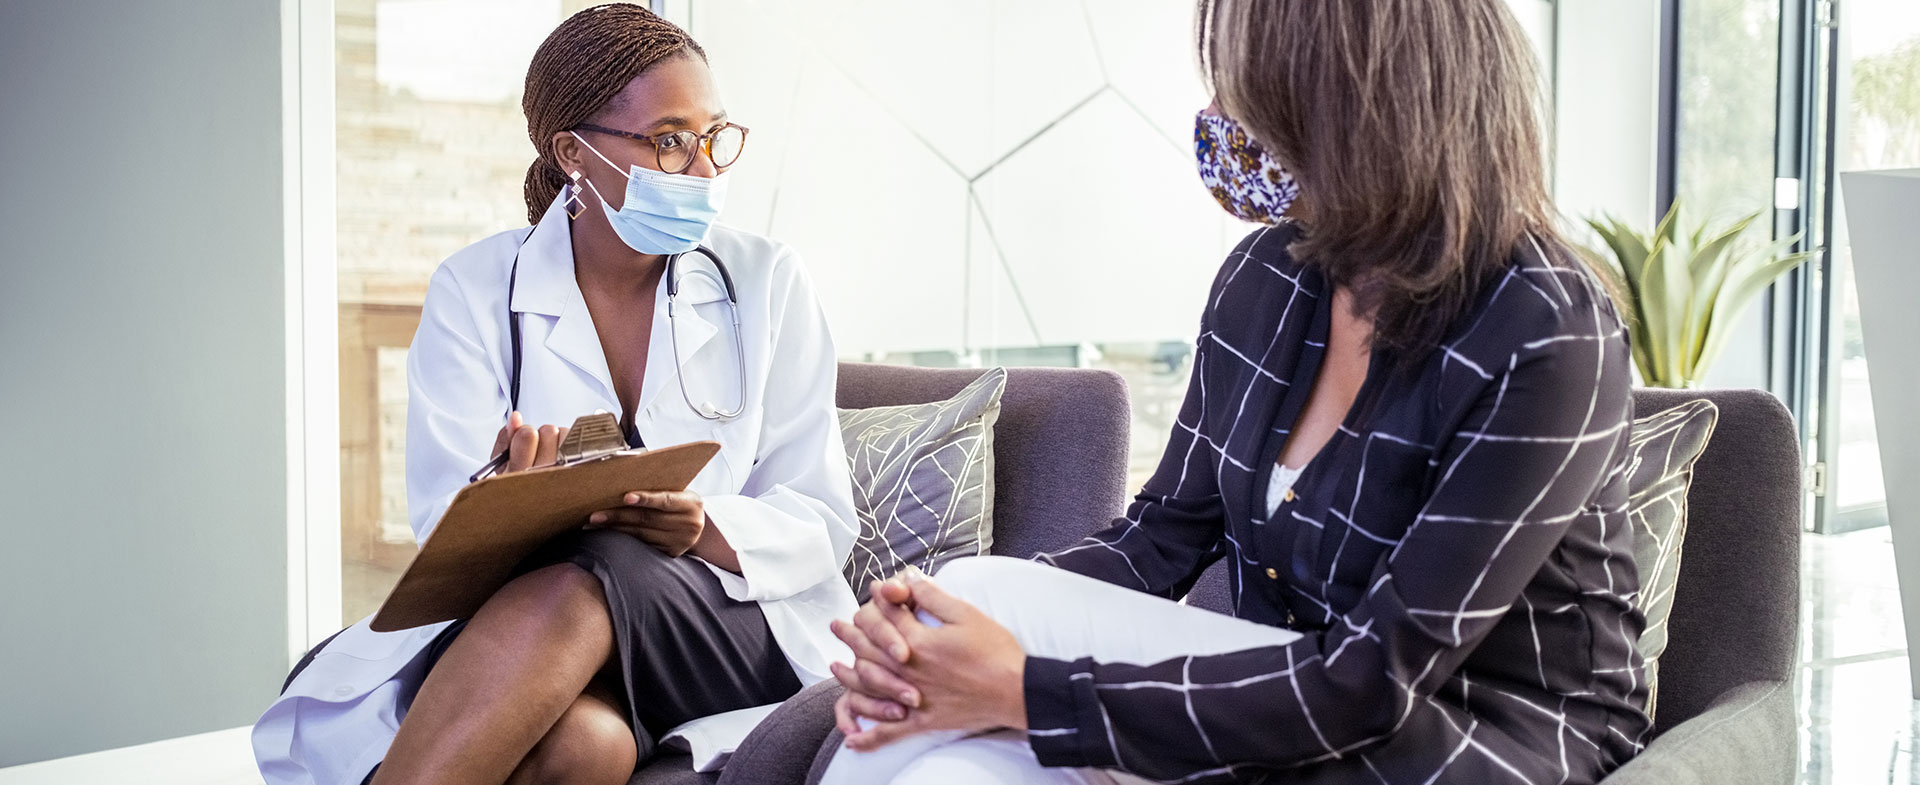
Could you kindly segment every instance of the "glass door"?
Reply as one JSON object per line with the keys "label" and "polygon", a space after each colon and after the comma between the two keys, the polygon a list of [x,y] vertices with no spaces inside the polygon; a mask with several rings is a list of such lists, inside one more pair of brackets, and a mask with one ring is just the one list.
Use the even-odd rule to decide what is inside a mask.
{"label": "glass door", "polygon": [[337,0],[335,4],[338,294],[339,300],[342,624],[351,623],[375,610],[416,551],[407,513],[405,487],[406,355],[419,319],[429,275],[447,255],[493,233],[526,225],[521,180],[533,154],[519,100],[527,64],[544,36],[566,16],[591,4],[593,0]]}
{"label": "glass door", "polygon": [[1831,199],[1825,222],[1830,249],[1824,312],[1827,316],[1822,349],[1825,391],[1819,456],[1825,471],[1816,466],[1816,485],[1825,485],[1819,513],[1824,531],[1841,532],[1885,525],[1888,519],[1869,384],[1870,370],[1862,337],[1843,194],[1833,185],[1839,172],[1920,166],[1920,4],[1909,0],[1846,0],[1827,13],[1833,26],[1828,130],[1830,149],[1827,186]]}

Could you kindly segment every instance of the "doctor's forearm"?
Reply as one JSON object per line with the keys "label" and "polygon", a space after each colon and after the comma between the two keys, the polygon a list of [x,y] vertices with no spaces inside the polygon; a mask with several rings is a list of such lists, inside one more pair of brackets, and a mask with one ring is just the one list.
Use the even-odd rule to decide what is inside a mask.
{"label": "doctor's forearm", "polygon": [[742,571],[738,555],[720,530],[709,518],[699,538],[690,552],[705,561],[733,573],[738,574]]}

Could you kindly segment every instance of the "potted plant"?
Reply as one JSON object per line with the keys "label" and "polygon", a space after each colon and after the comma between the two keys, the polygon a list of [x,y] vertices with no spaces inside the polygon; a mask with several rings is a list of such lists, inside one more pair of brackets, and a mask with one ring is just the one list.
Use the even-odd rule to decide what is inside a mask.
{"label": "potted plant", "polygon": [[1773,243],[1754,244],[1742,242],[1742,236],[1761,215],[1758,211],[1717,230],[1703,222],[1688,234],[1679,230],[1681,207],[1677,200],[1650,237],[1611,217],[1587,222],[1605,243],[1610,253],[1582,247],[1595,269],[1610,273],[1624,301],[1620,304],[1628,326],[1632,357],[1644,385],[1656,387],[1687,388],[1700,386],[1708,367],[1722,352],[1741,311],[1770,284],[1811,257],[1812,253],[1787,253],[1798,236]]}

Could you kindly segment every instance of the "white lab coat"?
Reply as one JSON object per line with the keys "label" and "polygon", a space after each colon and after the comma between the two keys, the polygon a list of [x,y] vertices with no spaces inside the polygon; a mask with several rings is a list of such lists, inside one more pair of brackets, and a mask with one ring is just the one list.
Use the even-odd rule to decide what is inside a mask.
{"label": "white lab coat", "polygon": [[[832,618],[850,618],[857,606],[841,570],[859,531],[835,409],[836,355],[823,315],[797,254],[775,241],[717,226],[706,243],[727,265],[737,287],[746,370],[746,406],[740,417],[718,422],[701,418],[681,396],[682,376],[694,400],[728,411],[738,405],[738,372],[725,293],[703,256],[691,254],[679,263],[678,346],[683,365],[676,367],[663,284],[658,293],[648,364],[635,422],[645,444],[656,447],[711,439],[723,448],[692,484],[711,519],[739,554],[740,576],[709,565],[733,600],[757,602],[799,680],[807,685],[829,677],[828,662],[851,660],[851,654],[827,629]],[[568,219],[557,199],[536,227],[500,233],[454,254],[434,274],[408,361],[407,485],[412,529],[423,541],[469,475],[486,463],[509,406],[508,276],[517,250],[520,261],[511,307],[522,328],[522,382],[519,409],[531,424],[569,424],[580,414],[620,409],[597,332],[574,277]],[[251,739],[267,784],[357,785],[387,751],[410,698],[425,675],[424,650],[445,624],[391,633],[372,633],[365,618],[330,643],[258,720]]]}

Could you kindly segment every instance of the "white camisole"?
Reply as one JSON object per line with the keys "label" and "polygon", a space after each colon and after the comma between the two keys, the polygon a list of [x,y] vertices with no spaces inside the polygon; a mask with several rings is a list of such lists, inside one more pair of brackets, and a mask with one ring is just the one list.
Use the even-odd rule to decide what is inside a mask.
{"label": "white camisole", "polygon": [[1267,496],[1268,518],[1272,517],[1283,502],[1286,494],[1292,487],[1302,473],[1305,467],[1289,467],[1281,465],[1276,467],[1271,476]]}

